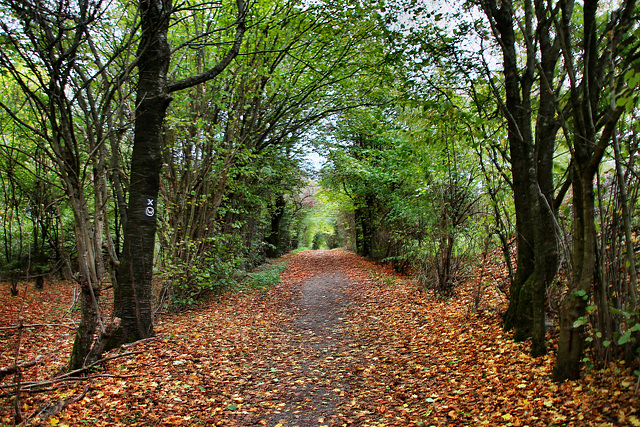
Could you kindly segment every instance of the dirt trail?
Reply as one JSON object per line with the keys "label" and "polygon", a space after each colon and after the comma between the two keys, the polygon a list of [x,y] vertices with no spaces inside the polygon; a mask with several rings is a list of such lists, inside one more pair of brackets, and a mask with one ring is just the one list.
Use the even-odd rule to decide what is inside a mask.
{"label": "dirt trail", "polygon": [[337,408],[340,397],[348,385],[336,382],[336,374],[345,367],[339,359],[346,345],[343,335],[342,324],[347,309],[353,302],[347,290],[351,284],[342,269],[338,259],[323,251],[311,253],[316,259],[316,265],[323,265],[324,271],[309,278],[299,285],[299,294],[295,301],[294,306],[298,314],[295,321],[296,332],[300,337],[300,347],[299,376],[284,397],[286,404],[273,415],[270,424],[275,425],[280,424],[290,426],[318,426],[337,423]]}

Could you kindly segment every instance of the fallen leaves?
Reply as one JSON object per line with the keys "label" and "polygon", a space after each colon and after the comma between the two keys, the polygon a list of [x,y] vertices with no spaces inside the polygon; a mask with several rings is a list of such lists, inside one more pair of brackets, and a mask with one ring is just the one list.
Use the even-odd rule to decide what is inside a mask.
{"label": "fallen leaves", "polygon": [[[126,349],[136,354],[108,361],[100,373],[118,377],[92,379],[85,395],[54,416],[40,420],[37,415],[50,403],[80,396],[86,384],[68,383],[50,391],[21,397],[22,409],[30,424],[44,423],[57,426],[102,425],[311,425],[414,426],[481,425],[492,426],[595,425],[640,425],[639,398],[633,394],[636,379],[625,365],[610,365],[607,369],[587,372],[583,380],[556,384],[549,381],[554,355],[534,359],[528,356],[528,343],[515,343],[501,330],[500,307],[506,303],[499,290],[488,287],[483,294],[484,308],[471,315],[468,310],[474,286],[464,284],[455,298],[444,300],[417,290],[409,278],[396,276],[390,270],[343,251],[316,251],[287,256],[288,266],[279,285],[269,291],[226,294],[206,308],[161,318],[157,325],[157,338]],[[25,334],[22,362],[44,354],[46,366],[37,365],[25,371],[25,380],[47,379],[65,363],[70,347],[70,332],[63,328],[44,326]],[[313,314],[313,305],[301,310],[302,286],[314,277],[334,270],[345,277],[338,315],[332,317],[323,312]],[[45,294],[35,294],[24,300],[25,313],[39,313],[27,322],[49,323],[70,306],[72,294],[54,286]],[[0,409],[0,423],[11,424],[11,399],[5,398]],[[8,350],[13,344],[13,332],[3,329],[1,344]],[[1,326],[12,326],[15,313],[4,309]],[[34,308],[45,298],[51,298],[49,315]],[[10,352],[2,351],[1,367],[13,363]],[[16,302],[2,296],[0,304],[9,307]]]}

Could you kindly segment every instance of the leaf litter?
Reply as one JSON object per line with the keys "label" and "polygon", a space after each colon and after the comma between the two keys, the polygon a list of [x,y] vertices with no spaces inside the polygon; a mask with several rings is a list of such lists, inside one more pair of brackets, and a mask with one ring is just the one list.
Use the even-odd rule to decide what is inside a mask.
{"label": "leaf litter", "polygon": [[[130,425],[319,426],[607,426],[640,425],[638,395],[634,393],[636,378],[624,363],[610,364],[604,369],[585,371],[584,379],[557,384],[550,381],[554,353],[535,359],[528,356],[529,344],[513,342],[502,330],[500,314],[508,303],[498,284],[504,281],[499,264],[484,273],[491,277],[478,312],[470,312],[475,284],[472,279],[462,284],[454,298],[443,299],[418,289],[411,278],[397,275],[388,267],[377,265],[346,251],[305,251],[285,256],[288,266],[281,276],[281,283],[266,292],[258,290],[224,294],[205,308],[159,318],[156,338],[107,354],[113,358],[91,372],[88,380],[64,382],[39,393],[21,394],[19,402],[27,425],[76,426]],[[23,290],[20,313],[25,323],[46,325],[24,328],[19,357],[20,363],[44,355],[44,362],[23,371],[22,382],[52,378],[67,361],[73,332],[60,324],[72,325],[73,318],[64,314],[73,300],[71,284],[54,282],[44,291]],[[17,335],[11,327],[17,323],[17,300],[2,294],[0,320],[1,368],[14,364]],[[13,398],[4,396],[0,410],[0,423],[11,426]],[[14,376],[4,376],[0,393],[7,393]],[[50,409],[64,400],[68,403],[60,413]]]}

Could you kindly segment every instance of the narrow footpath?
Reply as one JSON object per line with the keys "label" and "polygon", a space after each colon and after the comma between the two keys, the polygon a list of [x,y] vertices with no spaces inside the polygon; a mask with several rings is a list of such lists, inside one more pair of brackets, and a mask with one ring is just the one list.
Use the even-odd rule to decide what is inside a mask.
{"label": "narrow footpath", "polygon": [[[283,400],[285,404],[272,415],[269,425],[308,426],[334,425],[338,423],[337,409],[347,386],[343,377],[346,367],[342,359],[346,345],[343,328],[343,320],[347,314],[346,310],[353,302],[348,291],[351,284],[340,263],[340,258],[332,257],[323,252],[313,252],[309,254],[317,259],[312,264],[324,266],[322,272],[307,279],[300,284],[298,295],[294,303],[297,314],[294,322],[295,332],[299,338],[299,361],[296,361],[299,376],[286,390]],[[285,366],[285,370],[294,366]]]}

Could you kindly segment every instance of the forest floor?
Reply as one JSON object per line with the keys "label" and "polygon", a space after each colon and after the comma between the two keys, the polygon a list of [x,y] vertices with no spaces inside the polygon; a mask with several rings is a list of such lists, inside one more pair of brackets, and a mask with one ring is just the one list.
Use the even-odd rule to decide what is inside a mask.
{"label": "forest floor", "polygon": [[[473,278],[461,284],[455,296],[447,300],[419,290],[410,278],[395,275],[389,268],[374,264],[345,251],[307,251],[283,257],[287,265],[279,285],[269,289],[229,293],[215,299],[205,308],[159,318],[155,338],[109,353],[104,363],[84,377],[49,384],[41,393],[21,394],[18,404],[27,425],[70,426],[154,425],[293,426],[640,426],[640,396],[634,393],[637,380],[630,368],[620,363],[585,372],[582,380],[557,384],[549,380],[553,364],[553,330],[550,334],[551,350],[548,356],[532,359],[528,354],[528,343],[515,343],[501,329],[501,314],[507,301],[496,285],[505,278],[500,264],[487,265],[484,278]],[[69,283],[51,283],[42,292],[23,285],[19,297],[10,298],[6,288],[0,291],[0,369],[14,364],[17,346],[21,363],[41,356],[43,362],[24,370],[20,387],[55,377],[69,355],[73,331],[68,309],[73,300],[72,287]],[[17,377],[12,374],[0,379],[0,425],[13,425],[14,400],[10,395]],[[479,311],[470,311],[477,279],[492,284],[484,288]],[[19,317],[28,325],[18,334],[14,327]]]}

